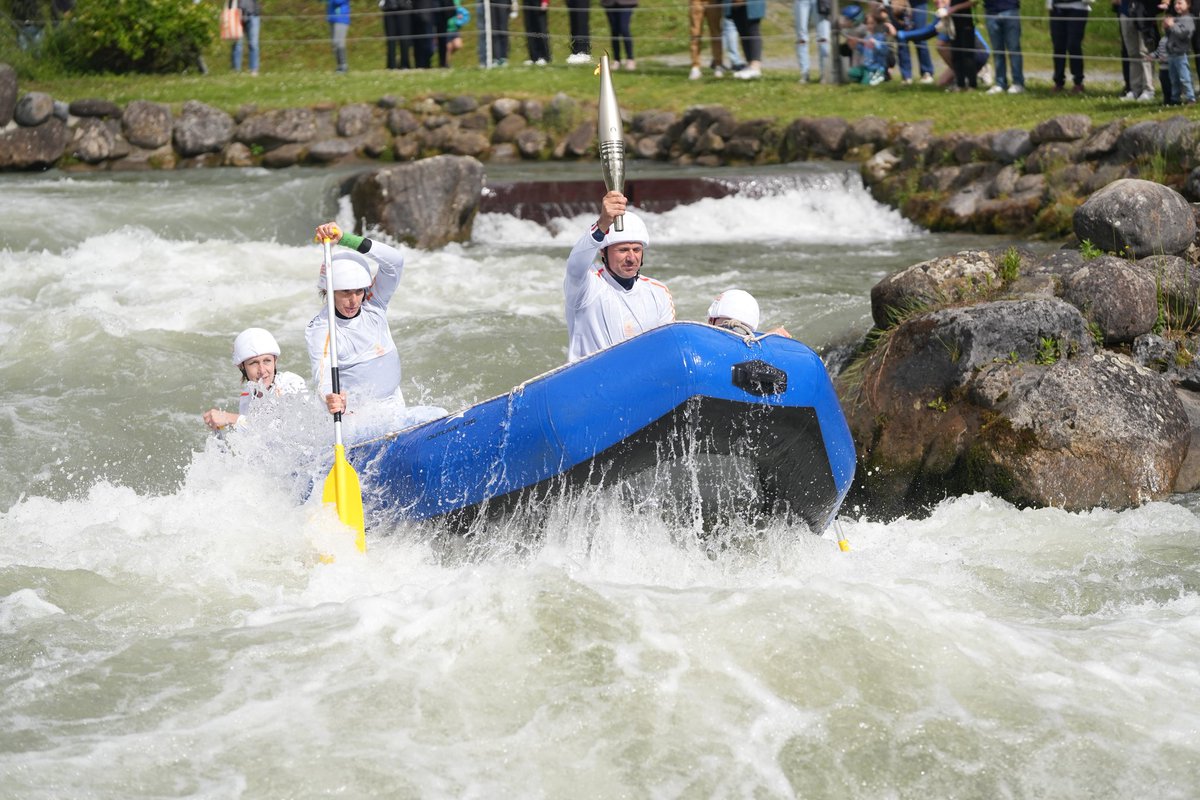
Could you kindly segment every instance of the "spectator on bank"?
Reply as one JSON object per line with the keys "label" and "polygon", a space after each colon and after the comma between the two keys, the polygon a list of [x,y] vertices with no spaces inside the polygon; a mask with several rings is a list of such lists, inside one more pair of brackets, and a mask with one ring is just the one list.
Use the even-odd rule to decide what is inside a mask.
{"label": "spectator on bank", "polygon": [[1091,6],[1090,0],[1047,0],[1049,7],[1049,29],[1053,53],[1053,91],[1060,92],[1064,90],[1068,61],[1073,82],[1072,93],[1084,92],[1084,68],[1082,44]]}
{"label": "spectator on bank", "polygon": [[243,30],[243,37],[232,41],[231,64],[233,72],[240,72],[242,67],[243,42],[245,42],[248,53],[248,68],[251,76],[257,76],[259,71],[260,51],[261,4],[259,0],[239,0],[238,4],[241,14]]}
{"label": "spectator on bank", "polygon": [[413,7],[412,0],[379,0],[379,6],[383,14],[383,24],[386,42],[386,69],[410,69],[413,64],[412,56],[413,46]]}
{"label": "spectator on bank", "polygon": [[480,0],[477,5],[478,47],[478,58],[480,66],[489,67],[488,45],[490,29],[491,61],[490,66],[503,66],[507,64],[509,55],[509,21],[512,8],[512,0]]}
{"label": "spectator on bank", "polygon": [[740,3],[733,0],[725,0],[725,16],[731,18],[737,29],[747,65],[741,70],[734,73],[734,77],[741,79],[756,79],[761,77],[762,42],[761,31],[761,22],[766,13],[766,0],[746,0]]}
{"label": "spectator on bank", "polygon": [[[929,23],[928,0],[897,0],[891,5],[896,30],[913,30],[922,28]],[[934,68],[927,41],[921,40],[912,43],[916,51],[921,83],[934,83]],[[909,85],[913,81],[912,54],[908,43],[897,40],[896,49],[897,62],[902,82]]]}
{"label": "spectator on bank", "polygon": [[691,64],[691,69],[688,76],[691,81],[702,78],[701,63],[701,55],[704,41],[703,30],[707,25],[711,56],[710,67],[715,78],[724,76],[723,57],[723,47],[721,31],[723,16],[723,6],[715,0],[689,0],[689,37]]}
{"label": "spectator on bank", "polygon": [[1157,49],[1158,37],[1153,5],[1142,0],[1121,0],[1119,8],[1119,25],[1121,38],[1128,55],[1130,71],[1130,91],[1120,99],[1127,101],[1153,102],[1155,98],[1152,64],[1146,57]]}
{"label": "spectator on bank", "polygon": [[523,9],[525,32],[528,58],[525,62],[526,65],[546,66],[551,60],[551,53],[548,22],[548,0],[523,0]]}
{"label": "spectator on bank", "polygon": [[332,47],[335,60],[336,72],[345,74],[348,70],[347,45],[348,28],[350,23],[350,0],[327,0],[327,20],[330,26]]}
{"label": "spectator on bank", "polygon": [[[636,65],[631,28],[631,23],[634,11],[638,4],[638,0],[601,0],[601,6],[604,7],[610,29],[612,54],[612,62],[614,66],[628,70],[634,70]],[[625,58],[623,64],[621,58],[622,50],[624,50]]]}
{"label": "spectator on bank", "polygon": [[972,8],[976,0],[962,0],[952,3],[940,0],[936,16],[947,21],[951,64],[953,68],[955,84],[950,91],[964,91],[977,89],[977,39]]}
{"label": "spectator on bank", "polygon": [[[1020,0],[984,0],[985,24],[991,44],[995,69],[995,85],[988,90],[988,94],[1008,93],[1017,94],[1024,92],[1023,57],[1021,47]],[[1011,83],[1007,74],[1011,68]]]}
{"label": "spectator on bank", "polygon": [[1147,57],[1167,62],[1170,81],[1171,100],[1175,103],[1195,104],[1196,100],[1189,63],[1192,53],[1192,40],[1196,29],[1189,5],[1189,0],[1174,0],[1172,6],[1164,20],[1164,34],[1155,53]]}
{"label": "spectator on bank", "polygon": [[800,82],[805,83],[810,81],[811,56],[809,44],[810,34],[815,26],[819,60],[819,69],[818,80],[826,74],[830,50],[831,25],[829,16],[831,11],[829,0],[793,0],[793,17],[796,40],[795,46],[800,74]]}
{"label": "spectator on bank", "polygon": [[862,31],[847,35],[847,42],[858,54],[857,63],[849,69],[848,76],[851,81],[873,86],[884,82],[887,78],[889,45],[885,33],[885,26],[888,22],[887,12],[883,9],[879,9],[873,13],[867,14]]}
{"label": "spectator on bank", "polygon": [[39,51],[44,33],[45,19],[41,0],[12,0],[10,8],[17,33],[17,45],[22,51],[31,52],[35,54]]}
{"label": "spectator on bank", "polygon": [[570,54],[566,60],[566,64],[587,64],[592,62],[590,43],[590,8],[591,0],[565,0],[568,8],[568,21],[570,36]]}

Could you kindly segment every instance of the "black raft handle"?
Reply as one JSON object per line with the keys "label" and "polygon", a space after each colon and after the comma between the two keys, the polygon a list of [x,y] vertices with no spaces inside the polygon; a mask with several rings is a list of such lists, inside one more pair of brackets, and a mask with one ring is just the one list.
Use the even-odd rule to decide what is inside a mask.
{"label": "black raft handle", "polygon": [[787,374],[782,370],[761,360],[753,360],[732,365],[732,383],[736,386],[751,394],[762,396],[785,393],[787,389]]}

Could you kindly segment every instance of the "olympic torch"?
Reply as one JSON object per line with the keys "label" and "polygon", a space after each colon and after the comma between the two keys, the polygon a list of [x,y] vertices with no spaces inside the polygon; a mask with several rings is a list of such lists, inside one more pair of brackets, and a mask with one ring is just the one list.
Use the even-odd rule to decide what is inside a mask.
{"label": "olympic torch", "polygon": [[[625,166],[624,141],[619,108],[612,83],[608,56],[606,52],[601,56],[599,69],[600,79],[600,90],[598,108],[598,130],[599,150],[603,177],[607,190],[624,192]],[[612,224],[616,231],[623,231],[623,216],[617,216]]]}

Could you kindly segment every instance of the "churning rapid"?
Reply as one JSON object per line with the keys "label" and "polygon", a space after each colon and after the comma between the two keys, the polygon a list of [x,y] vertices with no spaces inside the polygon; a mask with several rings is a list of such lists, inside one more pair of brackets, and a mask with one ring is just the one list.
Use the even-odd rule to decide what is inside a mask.
{"label": "churning rapid", "polygon": [[[209,407],[236,408],[239,376],[228,360],[233,335],[252,324],[273,330],[283,349],[281,368],[307,376],[303,326],[318,311],[316,222],[353,223],[333,172],[208,170],[167,175],[6,177],[0,195],[0,398],[0,798],[466,797],[1193,798],[1200,795],[1200,501],[1188,496],[1122,513],[1016,509],[987,495],[948,499],[927,518],[880,523],[843,507],[840,525],[853,550],[781,523],[701,537],[695,522],[612,493],[579,494],[465,540],[418,523],[368,531],[368,554],[357,556],[328,512],[300,501],[333,439],[328,416],[298,402],[288,437],[269,431],[225,443],[206,432],[199,415]],[[781,325],[817,349],[862,335],[869,323],[869,287],[890,271],[959,248],[1000,245],[1000,241],[926,234],[872,201],[853,175],[810,169],[775,194],[705,201],[647,217],[652,239],[645,272],[670,284],[680,319],[700,319],[715,293],[739,285],[760,298],[765,326]],[[456,409],[500,393],[566,359],[561,280],[567,251],[590,218],[556,219],[548,228],[499,213],[478,218],[471,243],[412,253],[390,312],[409,402]],[[334,564],[317,563],[320,549],[337,551]]]}

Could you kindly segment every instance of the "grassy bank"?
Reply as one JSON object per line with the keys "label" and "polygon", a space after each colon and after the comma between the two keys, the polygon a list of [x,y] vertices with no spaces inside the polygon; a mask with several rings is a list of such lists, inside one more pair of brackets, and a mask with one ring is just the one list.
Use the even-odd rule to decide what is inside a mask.
{"label": "grassy bank", "polygon": [[[991,130],[1030,126],[1061,113],[1084,113],[1100,124],[1117,118],[1152,119],[1185,112],[1160,106],[1119,103],[1119,47],[1111,10],[1096,4],[1085,41],[1089,91],[1081,96],[1054,95],[1049,89],[1050,51],[1043,0],[1026,0],[1023,42],[1029,91],[1021,96],[987,96],[982,93],[948,94],[934,86],[905,86],[895,81],[876,87],[799,84],[795,67],[791,3],[772,0],[763,26],[766,73],[761,81],[687,80],[686,3],[681,0],[644,0],[633,18],[639,70],[618,73],[615,80],[621,105],[632,111],[654,108],[678,111],[695,104],[722,103],[741,117],[841,116],[852,119],[870,114],[897,121],[932,119],[938,132]],[[262,70],[258,78],[230,72],[227,45],[216,40],[205,55],[210,73],[161,76],[68,76],[15,51],[10,33],[2,41],[5,58],[17,67],[24,89],[39,89],[66,101],[94,96],[122,103],[143,98],[178,106],[192,98],[232,111],[249,102],[264,108],[305,106],[320,102],[373,102],[385,94],[411,98],[435,94],[469,94],[519,97],[549,97],[559,91],[587,101],[595,97],[598,84],[590,68],[563,64],[569,48],[565,5],[556,0],[551,4],[552,64],[541,68],[520,66],[526,52],[520,19],[513,20],[512,64],[501,69],[483,70],[476,66],[475,43],[478,19],[474,17],[464,33],[466,44],[449,70],[382,70],[385,59],[381,24],[375,0],[354,0],[348,77],[333,74],[322,3],[305,0],[267,0],[262,37]],[[592,50],[598,54],[608,46],[608,25],[597,2],[591,14]]]}

